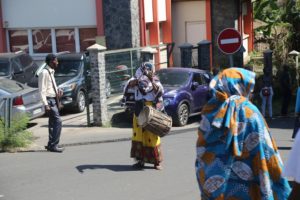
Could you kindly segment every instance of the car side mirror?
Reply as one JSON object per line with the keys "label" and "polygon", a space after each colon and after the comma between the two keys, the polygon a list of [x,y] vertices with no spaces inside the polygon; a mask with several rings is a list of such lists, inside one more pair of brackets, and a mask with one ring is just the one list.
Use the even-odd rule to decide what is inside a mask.
{"label": "car side mirror", "polygon": [[193,82],[192,85],[192,89],[196,89],[199,85],[199,83],[197,82]]}

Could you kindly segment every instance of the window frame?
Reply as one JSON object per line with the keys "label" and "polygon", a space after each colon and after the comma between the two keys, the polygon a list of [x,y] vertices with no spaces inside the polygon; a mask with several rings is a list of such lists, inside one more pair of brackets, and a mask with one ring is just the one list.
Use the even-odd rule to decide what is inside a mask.
{"label": "window frame", "polygon": [[[74,30],[74,36],[75,48],[75,52],[78,53],[80,52],[80,38],[79,31],[80,29],[91,28],[96,28],[97,30],[97,27],[93,26],[88,26],[86,27],[62,27],[50,28],[51,27],[45,28],[23,28],[15,29],[17,28],[10,29],[6,29],[6,45],[9,52],[11,52],[10,45],[9,31],[26,30],[28,34],[27,33],[28,41],[28,52],[30,56],[37,57],[45,57],[48,53],[34,53],[33,48],[33,37],[32,33],[33,31],[38,29],[47,30],[49,29],[50,31],[51,37],[52,51],[50,52],[49,53],[58,53],[57,49],[56,36],[56,30],[63,29],[70,29]],[[97,36],[98,35],[94,36],[97,37]]]}

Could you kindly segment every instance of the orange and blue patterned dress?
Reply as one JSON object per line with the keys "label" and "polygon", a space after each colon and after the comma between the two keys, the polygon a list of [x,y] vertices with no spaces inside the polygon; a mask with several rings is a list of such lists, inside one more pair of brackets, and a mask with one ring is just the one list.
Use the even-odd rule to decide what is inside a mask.
{"label": "orange and blue patterned dress", "polygon": [[196,169],[196,174],[201,193],[202,200],[287,200],[291,189],[287,180],[282,177],[282,170],[283,164],[274,140],[271,135],[267,124],[256,106],[251,103],[248,98],[254,87],[255,81],[255,73],[241,68],[230,68],[221,72],[211,81],[210,86],[212,97],[202,110],[202,117],[198,131]]}

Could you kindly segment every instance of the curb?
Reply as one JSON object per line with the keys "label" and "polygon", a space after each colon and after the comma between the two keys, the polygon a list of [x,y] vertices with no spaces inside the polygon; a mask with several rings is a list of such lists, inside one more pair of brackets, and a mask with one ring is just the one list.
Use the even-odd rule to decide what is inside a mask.
{"label": "curb", "polygon": [[[80,146],[97,144],[108,143],[119,142],[130,141],[131,139],[131,137],[123,137],[125,138],[120,138],[103,140],[93,141],[79,142],[62,144],[59,146],[65,147]],[[15,151],[13,151],[17,153],[34,152],[46,152],[48,151],[44,149],[44,146],[39,146],[35,148],[37,149],[18,149]],[[195,133],[197,129],[196,127],[192,127],[192,128],[183,129],[171,131],[168,135],[164,136],[167,137],[173,135],[182,134],[188,131],[195,130]]]}

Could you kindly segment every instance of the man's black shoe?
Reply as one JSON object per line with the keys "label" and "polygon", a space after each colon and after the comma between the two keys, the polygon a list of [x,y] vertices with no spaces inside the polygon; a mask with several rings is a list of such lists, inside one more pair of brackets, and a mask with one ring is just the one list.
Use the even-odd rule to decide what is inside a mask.
{"label": "man's black shoe", "polygon": [[58,146],[50,148],[49,146],[45,146],[45,149],[47,149],[47,151],[54,152],[62,153],[64,150],[64,148],[62,147],[58,147]]}

